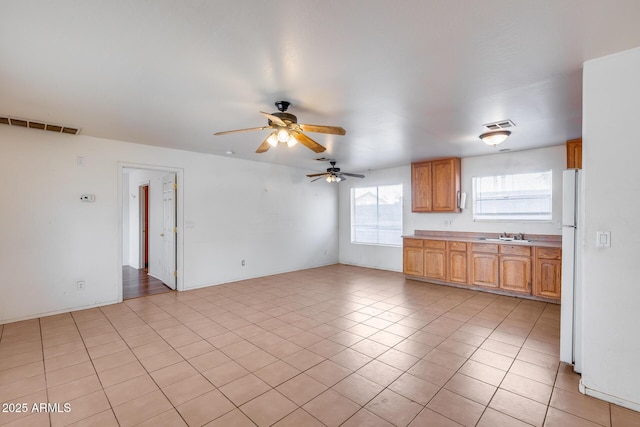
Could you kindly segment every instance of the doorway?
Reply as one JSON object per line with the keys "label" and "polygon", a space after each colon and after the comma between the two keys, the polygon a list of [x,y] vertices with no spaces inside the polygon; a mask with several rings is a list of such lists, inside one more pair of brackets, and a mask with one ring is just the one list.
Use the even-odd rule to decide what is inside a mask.
{"label": "doorway", "polygon": [[122,204],[123,208],[122,221],[123,226],[122,265],[122,298],[126,299],[172,291],[176,289],[177,265],[177,175],[174,171],[123,167],[122,172]]}

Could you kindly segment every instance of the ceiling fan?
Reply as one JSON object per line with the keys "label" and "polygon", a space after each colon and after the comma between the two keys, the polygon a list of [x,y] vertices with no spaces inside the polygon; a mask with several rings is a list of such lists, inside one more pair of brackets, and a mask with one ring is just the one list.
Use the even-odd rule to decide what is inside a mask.
{"label": "ceiling fan", "polygon": [[320,179],[325,176],[326,182],[338,182],[346,180],[346,176],[353,177],[362,178],[366,177],[363,175],[344,172],[341,172],[341,169],[335,167],[336,161],[334,160],[330,160],[331,167],[326,169],[328,170],[325,173],[309,174],[306,177],[315,178],[310,181],[313,182]]}
{"label": "ceiling fan", "polygon": [[317,153],[323,152],[327,149],[303,133],[302,132],[309,132],[340,135],[345,135],[346,131],[341,127],[306,124],[299,124],[295,115],[286,112],[291,102],[283,101],[277,101],[275,104],[279,111],[272,113],[259,112],[269,120],[266,126],[219,132],[214,133],[214,135],[223,135],[240,132],[259,130],[271,129],[272,131],[257,149],[255,153],[262,153],[267,151],[270,147],[274,147],[279,143],[286,143],[290,147],[294,146],[298,142]]}

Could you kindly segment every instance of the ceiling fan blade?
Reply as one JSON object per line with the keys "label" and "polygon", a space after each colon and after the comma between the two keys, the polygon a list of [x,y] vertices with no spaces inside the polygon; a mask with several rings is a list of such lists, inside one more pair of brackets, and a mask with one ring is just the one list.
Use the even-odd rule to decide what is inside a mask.
{"label": "ceiling fan blade", "polygon": [[308,177],[313,177],[329,175],[329,173],[325,173],[327,172],[323,173],[311,174],[305,175]]}
{"label": "ceiling fan blade", "polygon": [[310,181],[310,182],[314,182],[322,178],[323,177],[319,177],[317,178],[316,178]]}
{"label": "ceiling fan blade", "polygon": [[258,148],[256,151],[256,153],[263,153],[270,149],[271,148],[271,144],[268,141],[268,140],[271,135],[271,133],[262,143]]}
{"label": "ceiling fan blade", "polygon": [[323,152],[327,149],[304,134],[296,131],[291,132],[297,141],[304,145],[308,148],[317,153]]}
{"label": "ceiling fan blade", "polygon": [[267,113],[261,111],[260,113],[264,115],[266,117],[273,123],[280,126],[287,126],[287,124],[280,118],[274,115]]}
{"label": "ceiling fan blade", "polygon": [[307,132],[319,133],[330,134],[341,135],[345,135],[346,131],[342,127],[330,126],[317,125],[309,124],[299,124],[300,129]]}
{"label": "ceiling fan blade", "polygon": [[251,131],[259,130],[270,129],[270,126],[261,126],[263,127],[258,127],[242,129],[226,131],[218,132],[217,132],[213,134],[217,136],[235,133]]}
{"label": "ceiling fan blade", "polygon": [[341,172],[340,174],[352,177],[364,178],[365,176],[365,175]]}

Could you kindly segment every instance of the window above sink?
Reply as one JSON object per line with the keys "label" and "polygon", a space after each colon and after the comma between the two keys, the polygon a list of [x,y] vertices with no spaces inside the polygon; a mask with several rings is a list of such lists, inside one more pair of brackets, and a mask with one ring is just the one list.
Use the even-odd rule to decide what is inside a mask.
{"label": "window above sink", "polygon": [[542,172],[537,172],[479,177],[472,177],[473,191],[473,221],[505,221],[514,222],[537,221],[552,221],[552,170]]}

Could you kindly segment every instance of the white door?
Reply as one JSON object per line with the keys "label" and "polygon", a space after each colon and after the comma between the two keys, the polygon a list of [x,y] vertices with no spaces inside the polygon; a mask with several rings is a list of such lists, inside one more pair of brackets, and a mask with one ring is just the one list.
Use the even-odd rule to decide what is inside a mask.
{"label": "white door", "polygon": [[162,245],[162,282],[172,289],[176,289],[176,216],[176,176],[174,172],[163,176],[163,220]]}

